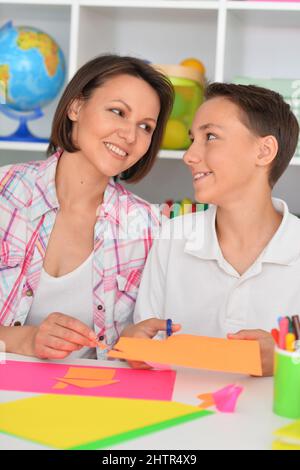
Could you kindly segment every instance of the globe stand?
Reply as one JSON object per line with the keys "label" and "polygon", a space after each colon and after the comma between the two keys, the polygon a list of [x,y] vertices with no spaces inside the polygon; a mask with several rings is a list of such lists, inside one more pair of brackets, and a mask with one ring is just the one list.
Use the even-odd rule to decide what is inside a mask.
{"label": "globe stand", "polygon": [[37,119],[43,116],[44,114],[40,108],[34,109],[31,113],[19,115],[16,111],[12,111],[6,107],[8,106],[0,104],[0,111],[6,116],[12,119],[19,121],[19,126],[15,132],[7,136],[0,136],[0,141],[28,142],[41,142],[45,143],[49,142],[49,139],[37,137],[32,134],[27,126],[27,122],[33,120]]}

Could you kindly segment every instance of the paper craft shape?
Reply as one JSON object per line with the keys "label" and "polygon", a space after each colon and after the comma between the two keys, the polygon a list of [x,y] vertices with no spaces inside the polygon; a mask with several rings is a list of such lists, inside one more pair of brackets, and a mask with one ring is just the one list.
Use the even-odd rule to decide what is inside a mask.
{"label": "paper craft shape", "polygon": [[[161,400],[171,400],[176,376],[176,372],[171,370],[165,371],[155,370],[136,370],[124,368],[112,368],[79,366],[73,367],[66,364],[58,364],[47,362],[23,362],[7,360],[0,368],[0,389],[4,390],[17,391],[40,393],[49,393],[75,395],[113,397]],[[86,388],[77,386],[84,380],[95,380],[97,385],[93,388]],[[103,386],[99,386],[97,382],[100,378],[102,383],[106,381],[119,381]],[[77,385],[71,384],[72,379],[78,379]]]}
{"label": "paper craft shape", "polygon": [[300,419],[282,427],[274,432],[274,434],[277,438],[272,445],[272,449],[277,450],[300,450]]}
{"label": "paper craft shape", "polygon": [[52,388],[55,389],[64,389],[68,387],[68,384],[66,383],[64,383],[60,381],[58,382],[54,385],[53,386]]}
{"label": "paper craft shape", "polygon": [[201,394],[196,397],[202,400],[201,405],[200,403],[199,408],[204,409],[208,408],[212,406],[215,406],[215,402],[212,393],[208,393],[204,394]]}
{"label": "paper craft shape", "polygon": [[216,406],[217,410],[223,412],[227,412],[231,413],[235,411],[237,400],[239,396],[243,390],[243,387],[231,384],[213,393],[203,394],[197,396],[203,401],[198,408],[205,409],[212,406]]}
{"label": "paper craft shape", "polygon": [[200,410],[196,407],[175,402],[144,400],[54,395],[43,395],[0,404],[0,431],[15,436],[27,439],[50,447],[62,449],[90,449],[109,448],[114,444],[188,421],[207,416],[213,412]]}
{"label": "paper craft shape", "polygon": [[65,388],[69,385],[73,385],[82,388],[93,388],[108,385],[119,382],[118,380],[111,380],[114,376],[116,371],[113,369],[96,369],[77,367],[70,367],[64,377],[58,378],[57,377],[58,383],[53,386],[54,389],[60,389]]}
{"label": "paper craft shape", "polygon": [[64,377],[67,378],[88,379],[103,380],[111,380],[115,376],[116,370],[108,368],[107,369],[103,368],[93,367],[86,367],[78,366],[80,367],[69,366],[69,367]]}
{"label": "paper craft shape", "polygon": [[[105,381],[101,380],[93,380],[75,379],[61,378],[57,378],[58,381],[68,386],[69,385],[73,385],[82,388],[92,388],[99,387],[112,384],[114,383],[118,383],[120,381],[116,380]],[[52,388],[56,388],[55,386]]]}
{"label": "paper craft shape", "polygon": [[234,340],[190,335],[178,334],[170,337],[165,340],[121,337],[113,349],[108,353],[108,357],[123,359],[166,364],[228,372],[257,375],[262,375],[262,370],[259,345],[258,341]]}

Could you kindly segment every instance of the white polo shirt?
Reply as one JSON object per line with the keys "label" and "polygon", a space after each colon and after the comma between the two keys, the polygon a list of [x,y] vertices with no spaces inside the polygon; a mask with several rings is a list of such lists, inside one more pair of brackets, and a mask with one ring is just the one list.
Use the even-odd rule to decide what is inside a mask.
{"label": "white polo shirt", "polygon": [[300,220],[289,212],[287,205],[279,199],[272,199],[275,209],[284,214],[281,224],[271,240],[259,257],[247,271],[241,275],[224,259],[218,241],[215,228],[216,206],[211,206],[207,211],[187,215],[173,219],[165,224],[162,235],[163,239],[155,240],[145,267],[137,299],[134,316],[134,323],[153,317],[164,319],[171,318],[174,322],[182,324],[182,333],[222,337],[231,332],[235,332],[241,329],[263,329],[269,331],[276,326],[278,316],[300,314]]}

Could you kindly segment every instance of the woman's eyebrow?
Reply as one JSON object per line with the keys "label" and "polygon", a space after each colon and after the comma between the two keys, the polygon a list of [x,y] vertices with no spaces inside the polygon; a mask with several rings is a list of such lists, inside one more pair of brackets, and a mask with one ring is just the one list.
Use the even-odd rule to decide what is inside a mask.
{"label": "woman's eyebrow", "polygon": [[111,100],[111,102],[117,102],[121,103],[130,111],[132,110],[130,106],[124,101],[121,99],[113,99],[115,100]]}
{"label": "woman's eyebrow", "polygon": [[[121,99],[113,99],[115,100],[111,100],[111,103],[116,102],[122,103],[131,113],[132,109],[126,102]],[[157,121],[157,120],[153,118],[149,117],[143,118],[146,120],[150,120],[154,122],[156,125]]]}

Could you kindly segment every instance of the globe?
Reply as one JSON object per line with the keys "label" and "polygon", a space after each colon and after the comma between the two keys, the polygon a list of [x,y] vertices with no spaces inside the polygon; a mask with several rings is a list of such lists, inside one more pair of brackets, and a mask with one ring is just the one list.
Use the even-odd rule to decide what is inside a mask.
{"label": "globe", "polygon": [[[24,130],[24,126],[28,120],[37,118],[43,115],[40,109],[55,99],[62,87],[65,79],[65,63],[64,56],[60,48],[53,38],[46,33],[34,28],[26,26],[15,27],[11,21],[0,28],[0,85],[4,99],[2,99],[1,111],[11,118],[20,120]],[[9,140],[16,140],[13,135],[5,138]],[[22,136],[26,139],[26,135],[27,130]],[[18,113],[28,113],[22,116]]]}

